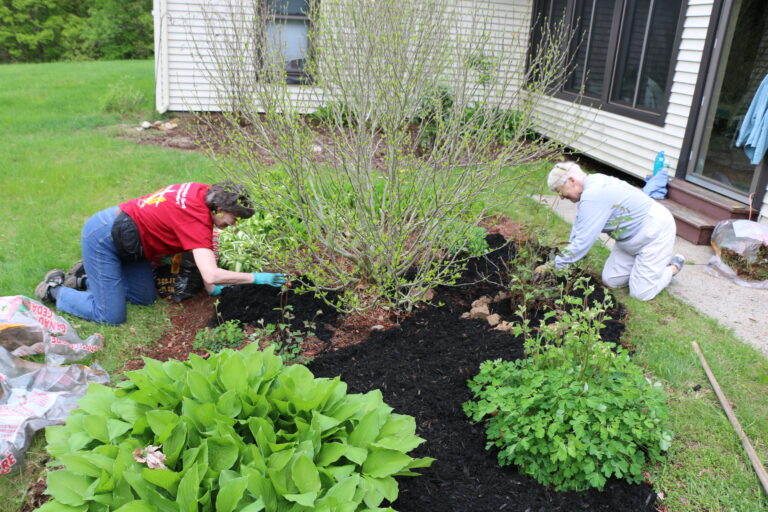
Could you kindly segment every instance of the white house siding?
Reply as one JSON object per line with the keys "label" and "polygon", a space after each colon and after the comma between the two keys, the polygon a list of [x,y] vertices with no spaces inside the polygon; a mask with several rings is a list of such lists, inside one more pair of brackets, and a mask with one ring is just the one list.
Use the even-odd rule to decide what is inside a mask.
{"label": "white house siding", "polygon": [[[658,151],[664,150],[672,169],[676,168],[685,134],[702,57],[713,4],[713,0],[690,0],[685,8],[685,18],[681,44],[674,67],[673,82],[664,124],[660,126],[635,120],[627,117],[553,98],[546,101],[541,113],[542,131],[547,135],[564,140],[569,140],[568,131],[574,122],[580,122],[586,127],[576,139],[568,144],[574,149],[611,166],[638,177],[644,177],[652,168],[654,159]],[[517,0],[531,10],[531,0]]]}
{"label": "white house siding", "polygon": [[[206,69],[212,69],[213,59],[200,57],[210,46],[205,20],[201,8],[210,8],[212,3],[221,6],[221,12],[226,12],[226,5],[232,0],[221,0],[215,3],[208,0],[154,0],[156,63],[156,107],[160,112],[193,110],[220,111],[215,87],[208,78]],[[526,51],[527,35],[529,29],[531,6],[517,0],[489,0],[488,4],[489,22],[488,27],[494,34],[499,47],[505,46],[507,58],[522,63]],[[296,101],[303,103],[302,111],[311,111],[319,107],[321,94],[307,86],[289,86],[291,93]],[[514,48],[509,47],[509,39],[519,37],[520,41]],[[457,0],[460,7],[471,5],[472,0]],[[470,16],[465,16],[462,21],[467,22]]]}
{"label": "white house siding", "polygon": [[[214,3],[207,0],[155,0],[154,12],[155,18],[157,55],[156,72],[156,86],[157,107],[158,111],[186,111],[190,110],[219,111],[216,88],[210,81],[206,70],[214,69],[213,58],[203,56],[211,46],[202,8],[210,9],[212,4],[216,4],[222,13],[227,12],[226,5],[238,3],[227,1]],[[291,93],[297,103],[306,102],[307,87],[291,86]]]}

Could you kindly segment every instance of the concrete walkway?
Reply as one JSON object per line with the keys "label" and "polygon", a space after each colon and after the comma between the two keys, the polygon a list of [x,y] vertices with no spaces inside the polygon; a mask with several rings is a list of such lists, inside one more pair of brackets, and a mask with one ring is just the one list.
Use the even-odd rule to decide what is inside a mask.
{"label": "concrete walkway", "polygon": [[[694,245],[678,236],[675,245],[675,253],[683,254],[687,261],[684,270],[677,275],[667,289],[668,292],[689,304],[703,314],[716,319],[722,325],[731,328],[737,337],[751,344],[768,357],[768,289],[758,289],[741,286],[726,278],[717,275],[706,266],[713,254],[713,249],[709,246],[700,246]],[[555,213],[571,224],[575,221],[576,204],[551,195],[544,195],[533,198],[551,207]],[[613,240],[606,235],[602,235],[608,247],[612,248]]]}

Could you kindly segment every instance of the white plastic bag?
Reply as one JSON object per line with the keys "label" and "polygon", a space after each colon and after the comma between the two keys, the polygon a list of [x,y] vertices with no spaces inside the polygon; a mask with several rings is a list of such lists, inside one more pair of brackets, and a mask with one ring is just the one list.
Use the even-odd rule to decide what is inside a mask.
{"label": "white plastic bag", "polygon": [[94,334],[85,340],[81,339],[68,321],[40,302],[21,295],[0,297],[0,346],[10,351],[13,355],[21,356],[44,353],[46,363],[55,365],[78,361],[95,352],[103,350],[105,340],[101,334]]}
{"label": "white plastic bag", "polygon": [[4,348],[0,347],[0,475],[20,471],[23,461],[24,455],[36,431],[53,424],[63,424],[72,409],[77,408],[77,400],[85,394],[89,382],[109,384],[109,375],[95,363],[91,367],[82,365],[56,366],[27,361],[13,355]]}

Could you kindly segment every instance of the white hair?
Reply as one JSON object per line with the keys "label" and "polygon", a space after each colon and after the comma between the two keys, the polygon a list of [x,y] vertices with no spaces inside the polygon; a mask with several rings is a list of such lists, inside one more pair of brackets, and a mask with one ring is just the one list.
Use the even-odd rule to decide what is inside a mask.
{"label": "white hair", "polygon": [[578,178],[585,176],[584,172],[576,162],[569,161],[557,163],[548,175],[547,182],[548,188],[553,191],[558,191],[566,182],[569,177]]}

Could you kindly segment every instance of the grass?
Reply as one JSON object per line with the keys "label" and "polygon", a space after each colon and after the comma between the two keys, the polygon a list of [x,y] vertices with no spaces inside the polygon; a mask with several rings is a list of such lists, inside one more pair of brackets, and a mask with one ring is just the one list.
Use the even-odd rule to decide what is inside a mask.
{"label": "grass", "polygon": [[[32,295],[35,286],[49,268],[67,268],[80,258],[80,230],[89,216],[102,209],[145,194],[171,183],[215,179],[208,159],[202,155],[142,145],[115,136],[115,126],[123,124],[137,127],[142,120],[153,120],[153,63],[149,61],[0,65],[0,128],[3,200],[0,204],[0,216],[4,221],[0,229],[0,295]],[[94,359],[116,379],[123,364],[136,345],[152,342],[169,326],[166,303],[160,302],[148,308],[129,307],[128,323],[118,327],[102,326],[67,316],[82,338],[100,331],[105,337],[105,350]],[[27,454],[27,468],[21,476],[0,476],[0,511],[17,511],[25,500],[27,487],[39,477],[44,445],[42,434],[38,434]],[[110,95],[120,107],[107,113],[103,108]],[[131,99],[144,98],[138,105],[116,101],[123,93]]]}
{"label": "grass", "polygon": [[[112,127],[119,123],[137,124],[152,119],[152,62],[104,62],[0,66],[0,135],[3,146],[3,197],[12,199],[0,202],[0,214],[5,221],[0,230],[0,295],[30,294],[47,268],[66,267],[79,258],[79,233],[83,223],[93,212],[173,182],[216,179],[206,158],[199,154],[145,146],[115,137]],[[768,501],[742,447],[719,404],[690,345],[697,340],[758,454],[768,460],[768,360],[726,329],[664,292],[651,302],[638,302],[619,290],[618,294],[628,311],[626,339],[637,347],[633,358],[666,384],[675,438],[667,463],[647,469],[655,490],[662,492],[666,512],[768,511]],[[83,337],[97,331],[105,334],[106,350],[94,358],[117,379],[123,363],[137,344],[153,342],[168,325],[166,305],[161,302],[151,307],[129,309],[129,322],[121,327],[105,327],[68,317]],[[499,196],[515,194],[522,199],[506,213],[552,244],[568,241],[569,225],[527,197],[542,192],[547,167],[528,167],[516,190],[498,190]],[[28,451],[26,469],[22,475],[0,477],[0,512],[16,512],[23,504],[27,488],[42,475],[44,439],[39,433]],[[124,116],[101,111],[102,102],[109,91],[128,86],[138,88],[146,98],[142,108]],[[608,251],[597,243],[585,262],[598,273]]]}

